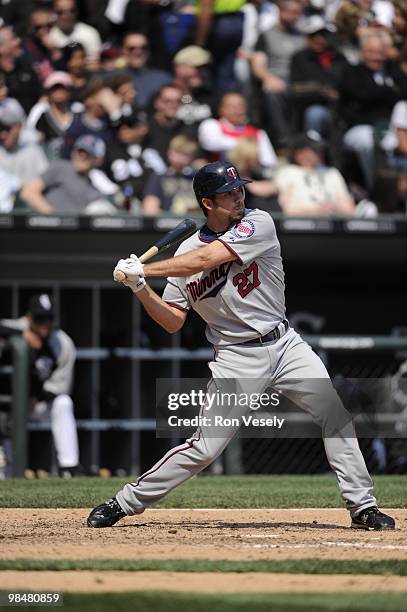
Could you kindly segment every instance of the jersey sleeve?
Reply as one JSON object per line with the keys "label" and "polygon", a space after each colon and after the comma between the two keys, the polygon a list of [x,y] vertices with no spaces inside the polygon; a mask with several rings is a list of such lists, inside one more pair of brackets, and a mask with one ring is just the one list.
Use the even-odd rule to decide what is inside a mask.
{"label": "jersey sleeve", "polygon": [[407,130],[407,101],[399,101],[395,106],[393,110],[392,119],[393,124],[396,129],[400,129]]}
{"label": "jersey sleeve", "polygon": [[167,280],[167,284],[164,290],[162,297],[163,300],[170,305],[180,310],[184,311],[188,311],[190,308],[190,303],[187,294],[186,290],[181,287],[180,281],[181,279],[173,277],[169,277]]}
{"label": "jersey sleeve", "polygon": [[221,242],[227,247],[229,251],[236,255],[238,264],[243,265],[272,250],[278,247],[278,241],[274,221],[266,211],[256,210],[251,214],[247,215],[218,239]]}
{"label": "jersey sleeve", "polygon": [[55,396],[63,394],[69,394],[72,388],[74,368],[76,357],[76,351],[74,343],[68,335],[61,330],[56,330],[56,336],[57,342],[55,343],[57,347],[57,364],[50,377],[43,383],[43,390],[47,393]]}

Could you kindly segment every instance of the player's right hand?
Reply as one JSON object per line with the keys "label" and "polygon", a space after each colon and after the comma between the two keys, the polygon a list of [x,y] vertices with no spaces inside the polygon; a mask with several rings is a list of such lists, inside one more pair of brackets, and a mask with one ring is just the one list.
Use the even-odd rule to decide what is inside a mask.
{"label": "player's right hand", "polygon": [[120,259],[117,263],[113,274],[118,271],[120,271],[124,273],[128,280],[133,281],[137,281],[144,276],[141,262],[132,258],[128,258],[126,259]]}
{"label": "player's right hand", "polygon": [[131,289],[133,293],[137,293],[142,290],[145,286],[146,282],[144,278],[140,278],[136,281],[133,281],[126,279],[123,280],[122,283],[123,284]]}

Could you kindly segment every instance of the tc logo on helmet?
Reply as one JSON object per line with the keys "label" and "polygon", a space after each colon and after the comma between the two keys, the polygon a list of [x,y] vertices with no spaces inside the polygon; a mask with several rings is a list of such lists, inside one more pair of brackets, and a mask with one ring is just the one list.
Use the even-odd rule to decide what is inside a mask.
{"label": "tc logo on helmet", "polygon": [[238,174],[236,168],[232,166],[230,168],[229,166],[226,170],[227,175],[234,179],[238,178]]}

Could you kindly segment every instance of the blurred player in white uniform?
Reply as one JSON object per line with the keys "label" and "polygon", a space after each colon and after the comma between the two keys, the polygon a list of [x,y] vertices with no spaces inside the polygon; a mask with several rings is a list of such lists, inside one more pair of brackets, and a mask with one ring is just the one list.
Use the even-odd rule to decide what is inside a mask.
{"label": "blurred player in white uniform", "polygon": [[70,396],[72,384],[76,353],[73,341],[63,330],[54,328],[54,308],[49,294],[36,294],[30,299],[26,315],[18,319],[0,319],[0,335],[7,336],[20,332],[29,346],[30,372],[30,389],[31,407],[28,414],[29,418],[36,420],[50,419],[60,476],[66,478],[76,475],[79,462],[79,455],[77,431],[72,400]]}

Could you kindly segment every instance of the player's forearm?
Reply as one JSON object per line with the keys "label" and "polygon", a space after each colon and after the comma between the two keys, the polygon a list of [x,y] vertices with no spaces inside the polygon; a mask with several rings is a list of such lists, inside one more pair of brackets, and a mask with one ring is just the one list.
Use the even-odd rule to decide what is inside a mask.
{"label": "player's forearm", "polygon": [[164,302],[160,296],[147,284],[144,289],[140,291],[136,294],[139,300],[142,304],[147,313],[153,320],[170,333],[174,333],[181,328],[185,319],[181,312]]}
{"label": "player's forearm", "polygon": [[208,253],[205,248],[194,251],[172,258],[144,265],[145,277],[186,277],[214,267],[219,264],[212,254]]}

